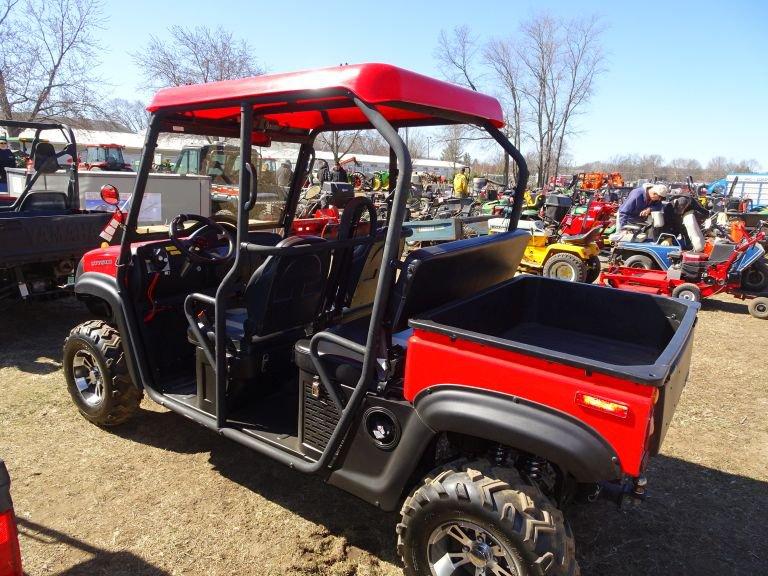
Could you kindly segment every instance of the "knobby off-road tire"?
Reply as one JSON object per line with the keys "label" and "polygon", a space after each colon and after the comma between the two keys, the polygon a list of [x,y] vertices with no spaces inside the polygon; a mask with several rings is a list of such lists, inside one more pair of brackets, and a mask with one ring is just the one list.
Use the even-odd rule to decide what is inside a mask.
{"label": "knobby off-road tire", "polygon": [[[455,574],[475,574],[479,564],[488,561],[485,573],[524,576],[578,576],[580,571],[575,558],[574,538],[561,512],[534,486],[523,481],[515,469],[491,469],[486,462],[474,462],[458,469],[444,470],[429,478],[406,499],[401,510],[401,522],[397,525],[398,551],[404,564],[405,574],[409,576],[431,576],[430,566],[445,561],[445,554],[455,568]],[[464,541],[465,536],[475,538],[480,533],[483,543]],[[494,572],[492,565],[495,561],[505,569]],[[448,543],[444,553],[444,544],[440,538],[444,533]]]}
{"label": "knobby off-road tire", "polygon": [[130,419],[138,409],[143,393],[132,382],[129,377],[118,331],[107,323],[99,320],[92,320],[75,327],[65,341],[63,348],[63,364],[68,390],[80,413],[89,421],[100,426],[116,426]]}
{"label": "knobby off-road tire", "polygon": [[587,275],[587,264],[577,256],[573,254],[563,252],[555,254],[548,259],[543,268],[543,276],[550,278],[576,282],[585,282]]}

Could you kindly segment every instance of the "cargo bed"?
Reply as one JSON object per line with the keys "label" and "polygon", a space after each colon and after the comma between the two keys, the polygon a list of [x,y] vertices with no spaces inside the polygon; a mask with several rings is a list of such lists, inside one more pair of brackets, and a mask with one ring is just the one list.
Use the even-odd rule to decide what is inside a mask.
{"label": "cargo bed", "polygon": [[[648,455],[657,454],[686,382],[692,349],[693,333],[699,304],[681,300],[622,291],[605,287],[522,275],[473,296],[433,310],[409,320],[414,333],[408,340],[404,396],[418,405],[419,399],[445,386],[459,386],[502,393],[587,424],[611,445],[618,455],[624,472],[635,476],[641,473]],[[617,406],[622,415],[608,415],[594,406]],[[593,399],[591,405],[584,404],[584,396]]]}
{"label": "cargo bed", "polygon": [[663,385],[691,337],[698,305],[679,300],[631,293],[588,284],[572,283],[524,275],[469,298],[442,307],[411,321],[411,326],[509,350],[517,351],[601,372],[643,384]]}

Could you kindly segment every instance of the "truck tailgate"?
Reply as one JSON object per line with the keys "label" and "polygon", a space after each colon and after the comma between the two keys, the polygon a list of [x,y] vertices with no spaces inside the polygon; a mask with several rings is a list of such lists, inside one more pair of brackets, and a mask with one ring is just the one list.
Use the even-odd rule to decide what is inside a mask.
{"label": "truck tailgate", "polygon": [[98,247],[101,242],[99,235],[111,217],[111,213],[103,212],[54,215],[19,215],[7,213],[0,217],[0,269],[22,264],[60,260],[71,258],[78,259],[88,250]]}

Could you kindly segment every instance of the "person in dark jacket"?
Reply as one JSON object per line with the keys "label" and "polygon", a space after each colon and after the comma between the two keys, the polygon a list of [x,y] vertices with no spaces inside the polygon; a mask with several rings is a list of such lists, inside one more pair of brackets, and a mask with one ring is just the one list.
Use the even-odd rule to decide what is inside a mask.
{"label": "person in dark jacket", "polygon": [[336,163],[333,168],[331,174],[331,181],[336,182],[347,182],[348,180],[347,171],[338,163]]}
{"label": "person in dark jacket", "polygon": [[7,168],[12,168],[16,166],[15,158],[11,150],[9,149],[6,137],[0,135],[0,192],[7,192],[7,176],[5,170]]}

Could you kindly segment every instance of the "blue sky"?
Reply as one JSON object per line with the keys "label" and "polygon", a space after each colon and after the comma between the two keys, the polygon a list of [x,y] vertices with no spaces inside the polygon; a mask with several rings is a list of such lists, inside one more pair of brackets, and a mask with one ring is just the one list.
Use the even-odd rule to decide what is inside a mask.
{"label": "blue sky", "polygon": [[137,90],[140,75],[127,54],[146,44],[151,34],[162,37],[169,24],[223,26],[249,41],[261,63],[274,72],[366,61],[387,62],[430,75],[438,75],[433,53],[440,29],[467,23],[483,40],[516,32],[519,22],[541,10],[567,17],[597,13],[606,25],[603,40],[609,70],[599,79],[594,98],[578,121],[580,133],[571,140],[569,150],[577,163],[607,159],[616,154],[660,154],[666,161],[678,157],[693,157],[704,163],[717,154],[733,160],[755,158],[768,172],[768,3],[764,0],[633,2],[564,1],[443,1],[317,2],[207,1],[164,2],[105,0],[109,21],[101,34],[103,50],[102,77],[115,86],[115,96],[148,98]]}

